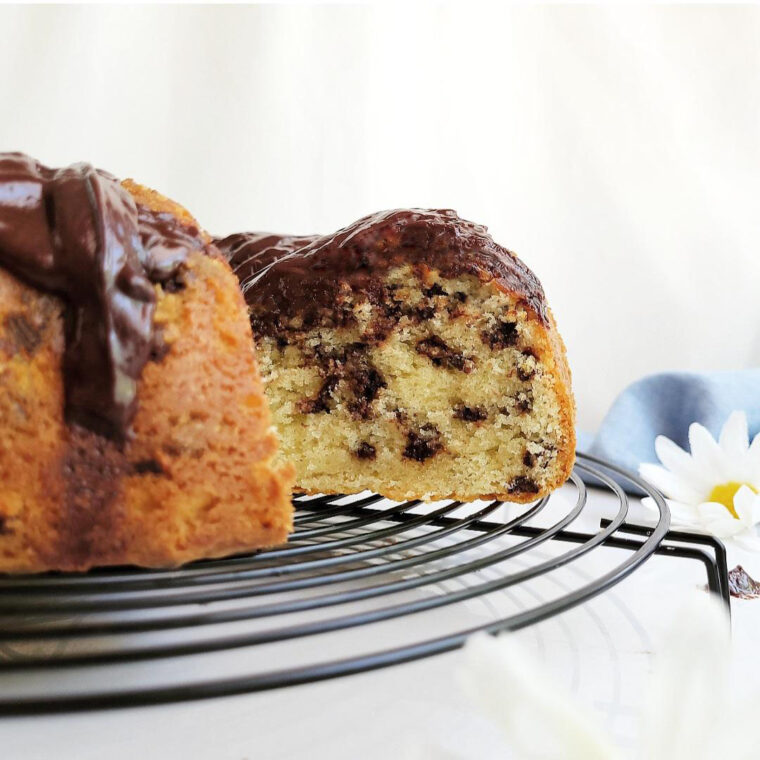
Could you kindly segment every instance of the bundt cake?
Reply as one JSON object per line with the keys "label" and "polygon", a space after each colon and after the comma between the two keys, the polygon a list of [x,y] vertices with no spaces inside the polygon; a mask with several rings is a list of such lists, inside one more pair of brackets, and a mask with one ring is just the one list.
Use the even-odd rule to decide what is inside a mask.
{"label": "bundt cake", "polygon": [[155,192],[82,164],[54,171],[21,154],[0,154],[0,572],[29,573],[47,570],[81,571],[97,565],[125,564],[160,567],[284,542],[292,525],[292,466],[271,464],[277,446],[256,363],[247,313],[235,275],[186,210]]}
{"label": "bundt cake", "polygon": [[394,499],[494,498],[525,503],[546,494],[567,480],[574,460],[574,405],[564,347],[538,279],[515,255],[494,243],[484,227],[461,219],[451,210],[395,210],[368,216],[330,236],[291,237],[245,232],[216,240],[240,279],[247,303],[268,400],[281,439],[281,454],[296,465],[297,487],[304,492],[347,493],[369,489]]}

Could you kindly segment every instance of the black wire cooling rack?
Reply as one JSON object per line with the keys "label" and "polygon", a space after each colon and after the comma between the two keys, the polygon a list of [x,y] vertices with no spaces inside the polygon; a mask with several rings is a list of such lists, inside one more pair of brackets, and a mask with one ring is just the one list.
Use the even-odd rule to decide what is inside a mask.
{"label": "black wire cooling rack", "polygon": [[[0,714],[21,714],[142,705],[244,693],[304,683],[381,668],[455,649],[476,631],[517,630],[574,607],[614,586],[656,553],[702,562],[710,590],[729,602],[724,546],[714,539],[696,534],[669,531],[670,514],[662,497],[636,476],[593,457],[580,455],[570,482],[560,491],[529,506],[484,502],[396,503],[376,495],[296,497],[296,530],[287,546],[250,555],[195,563],[179,570],[159,571],[119,568],[78,575],[0,576]],[[616,497],[617,513],[590,533],[571,529],[598,492],[586,489],[583,476],[591,475]],[[657,524],[649,529],[627,524],[628,498],[619,483],[636,485],[652,497],[660,510]],[[612,548],[603,569],[577,570],[575,585],[556,575]],[[387,623],[401,619],[406,623],[390,630]]]}

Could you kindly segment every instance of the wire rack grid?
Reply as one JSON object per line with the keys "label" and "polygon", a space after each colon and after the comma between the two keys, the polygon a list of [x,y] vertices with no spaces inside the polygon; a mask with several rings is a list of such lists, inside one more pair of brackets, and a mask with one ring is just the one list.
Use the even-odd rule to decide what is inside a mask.
{"label": "wire rack grid", "polygon": [[[634,475],[593,457],[579,454],[573,475],[561,492],[528,505],[505,505],[500,502],[392,502],[377,495],[296,497],[295,532],[286,546],[243,556],[200,562],[170,572],[117,568],[76,575],[0,577],[0,715],[136,706],[251,692],[333,678],[405,662],[456,649],[474,632],[515,630],[544,620],[586,601],[619,583],[655,553],[702,562],[710,589],[728,602],[728,582],[723,545],[707,536],[669,531],[670,517],[663,497]],[[618,549],[606,567],[573,586],[554,583],[559,592],[536,591],[563,570],[606,548]],[[617,512],[592,532],[572,529],[597,493],[583,482],[590,475],[616,500]],[[630,500],[621,484],[637,486],[653,498],[660,512],[656,525],[645,528],[626,523]],[[227,670],[192,665],[216,653],[239,654]],[[390,641],[383,626],[399,619],[408,620],[403,638],[379,649],[376,643]],[[490,599],[488,616],[474,614],[467,604]],[[328,645],[353,631],[351,645]],[[435,616],[443,610],[457,611],[444,622]],[[529,591],[515,602],[518,589]],[[162,671],[159,663],[175,663]]]}

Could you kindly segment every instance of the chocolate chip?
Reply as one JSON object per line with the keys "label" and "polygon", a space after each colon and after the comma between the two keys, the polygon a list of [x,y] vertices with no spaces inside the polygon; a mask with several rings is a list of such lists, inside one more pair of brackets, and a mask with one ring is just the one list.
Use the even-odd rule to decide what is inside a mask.
{"label": "chocolate chip", "polygon": [[404,312],[404,307],[401,301],[395,297],[395,292],[399,286],[395,284],[384,284],[376,290],[371,290],[367,293],[374,308],[371,323],[368,330],[368,338],[374,343],[381,343],[393,332]]}
{"label": "chocolate chip", "polygon": [[265,319],[251,311],[250,320],[253,336],[257,340],[267,336],[276,336],[279,331],[283,329],[280,324],[279,316],[273,315]]}
{"label": "chocolate chip", "polygon": [[358,369],[351,377],[351,380],[355,393],[362,398],[369,401],[373,400],[377,397],[379,390],[388,386],[381,373],[372,365]]}
{"label": "chocolate chip", "polygon": [[535,455],[531,451],[525,450],[522,460],[524,465],[527,467],[532,467],[535,465],[536,459]]}
{"label": "chocolate chip", "polygon": [[538,485],[530,478],[523,476],[518,476],[509,484],[508,488],[509,494],[520,493],[524,493],[533,494],[538,493],[539,489]]}
{"label": "chocolate chip", "polygon": [[459,404],[454,407],[453,414],[454,417],[461,420],[471,422],[477,422],[487,419],[488,414],[486,409],[481,406],[470,407],[463,404]]}
{"label": "chocolate chip", "polygon": [[163,330],[157,326],[152,334],[148,360],[155,363],[160,363],[170,351],[170,345],[164,340]]}
{"label": "chocolate chip", "polygon": [[364,342],[355,342],[350,344],[336,348],[319,345],[312,349],[314,357],[324,378],[323,384],[316,398],[300,402],[299,410],[305,413],[330,412],[334,407],[336,399],[345,403],[350,413],[357,418],[368,419],[373,413],[372,404],[378,396],[381,389],[388,386],[384,378],[368,357],[368,345]]}
{"label": "chocolate chip", "polygon": [[376,450],[374,446],[365,441],[362,441],[354,453],[359,459],[368,460],[374,460],[376,457]]}
{"label": "chocolate chip", "polygon": [[172,294],[184,291],[187,285],[183,271],[180,271],[165,281],[160,284],[164,292]]}
{"label": "chocolate chip", "polygon": [[304,414],[331,413],[333,405],[332,393],[338,383],[339,379],[336,375],[331,375],[326,378],[322,384],[315,398],[311,399],[303,399],[297,403],[297,407],[298,411]]}
{"label": "chocolate chip", "polygon": [[416,351],[420,354],[428,357],[435,366],[459,370],[469,374],[475,366],[473,360],[465,355],[450,348],[439,336],[433,335],[428,338],[420,340],[416,345]]}
{"label": "chocolate chip", "polygon": [[164,343],[160,343],[159,345],[152,345],[149,355],[149,361],[156,363],[160,363],[170,351],[170,349],[168,345]]}
{"label": "chocolate chip", "polygon": [[176,442],[169,442],[162,444],[162,450],[171,457],[176,458],[182,455],[185,448]]}
{"label": "chocolate chip", "polygon": [[463,303],[466,302],[467,298],[468,298],[467,294],[461,291],[458,291],[454,293],[454,297],[459,301]]}
{"label": "chocolate chip", "polygon": [[13,313],[6,316],[4,323],[5,328],[9,335],[14,352],[23,351],[30,356],[34,355],[39,347],[42,340],[42,336],[40,332],[33,323],[29,321],[25,315],[20,313]]}
{"label": "chocolate chip", "polygon": [[9,527],[8,523],[8,519],[4,516],[0,514],[0,536],[13,534],[14,531]]}
{"label": "chocolate chip", "polygon": [[508,321],[500,321],[490,330],[481,334],[482,340],[493,349],[501,349],[517,345],[518,336],[517,323]]}
{"label": "chocolate chip", "polygon": [[152,458],[138,461],[134,463],[133,467],[135,474],[156,474],[160,475],[165,473],[160,463],[156,460]]}
{"label": "chocolate chip", "polygon": [[409,312],[409,316],[418,321],[427,321],[433,318],[436,312],[435,307],[431,306],[418,306]]}
{"label": "chocolate chip", "polygon": [[388,386],[381,373],[372,365],[366,366],[350,367],[347,378],[351,391],[356,399],[348,405],[351,413],[365,420],[371,413],[371,405],[378,395],[379,390]]}
{"label": "chocolate chip", "polygon": [[282,349],[288,346],[288,342],[287,338],[279,334],[276,338],[276,344],[279,349]]}
{"label": "chocolate chip", "polygon": [[531,395],[524,393],[519,393],[516,399],[516,405],[519,411],[523,413],[527,413],[531,411],[533,407],[533,400]]}
{"label": "chocolate chip", "polygon": [[403,453],[404,458],[411,459],[418,462],[422,462],[430,458],[440,451],[443,447],[440,437],[440,431],[434,426],[430,424],[425,424],[417,431],[409,431],[407,434],[407,443]]}
{"label": "chocolate chip", "polygon": [[[518,366],[517,371],[517,375],[520,380],[524,382],[531,380],[535,375],[536,371],[535,366]],[[531,358],[535,360],[536,358],[535,354],[530,349],[522,350],[522,356],[527,359]]]}
{"label": "chocolate chip", "polygon": [[447,295],[446,291],[443,288],[437,281],[429,288],[423,290],[423,293],[428,297],[443,295]]}

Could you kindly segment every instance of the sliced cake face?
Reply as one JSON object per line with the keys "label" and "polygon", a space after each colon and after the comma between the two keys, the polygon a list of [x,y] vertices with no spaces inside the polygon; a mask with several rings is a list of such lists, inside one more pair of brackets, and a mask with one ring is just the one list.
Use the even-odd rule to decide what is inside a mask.
{"label": "sliced cake face", "polygon": [[[83,570],[98,565],[129,564],[160,567],[282,543],[292,527],[292,467],[271,465],[277,446],[257,367],[246,308],[232,271],[186,211],[154,192],[131,183],[108,183],[106,206],[118,204],[126,218],[107,228],[98,212],[98,172],[85,166],[64,176],[71,186],[42,187],[56,173],[14,154],[5,164],[0,155],[0,219],[3,223],[0,238],[0,572],[36,572],[46,570]],[[58,229],[70,220],[82,226],[80,263],[91,265],[90,271],[67,271],[69,250],[47,227]],[[19,219],[12,202],[20,171],[30,171],[27,219]],[[52,194],[64,204],[73,203],[80,213],[67,217],[39,211],[34,202]],[[36,230],[56,242],[48,256]],[[122,233],[136,230],[124,248],[118,245]],[[87,382],[73,385],[85,373]]]}
{"label": "sliced cake face", "polygon": [[352,492],[369,489],[397,499],[494,497],[527,502],[552,490],[566,480],[574,457],[574,411],[563,347],[537,280],[513,255],[494,245],[483,228],[461,221],[451,212],[391,212],[360,222],[328,239],[307,239],[307,246],[264,236],[238,237],[233,245],[223,243],[243,279],[268,399],[282,440],[282,453],[297,466],[297,486],[308,492]]}

